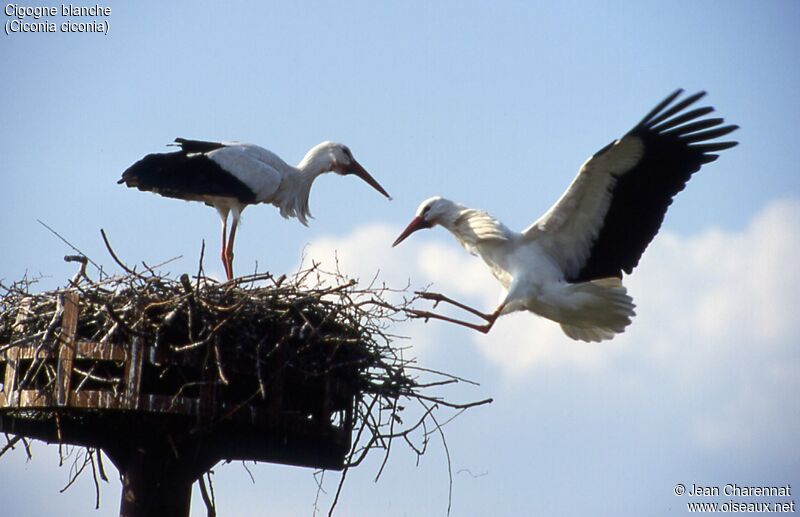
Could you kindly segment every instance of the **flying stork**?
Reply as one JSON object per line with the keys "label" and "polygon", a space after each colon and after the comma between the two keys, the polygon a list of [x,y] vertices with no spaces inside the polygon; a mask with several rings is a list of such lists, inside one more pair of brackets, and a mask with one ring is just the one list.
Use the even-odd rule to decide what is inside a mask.
{"label": "flying stork", "polygon": [[[175,142],[181,149],[175,152],[149,154],[127,169],[118,183],[168,197],[190,201],[200,201],[217,209],[222,221],[222,244],[221,257],[228,280],[233,278],[233,250],[237,227],[243,210],[251,204],[269,203],[279,208],[283,218],[295,217],[305,226],[310,215],[309,194],[313,182],[321,173],[332,172],[342,175],[355,174],[390,200],[389,194],[356,160],[348,147],[342,144],[326,141],[313,147],[295,168],[270,151],[256,145],[234,142],[219,143],[176,138]],[[227,222],[229,213],[232,217],[229,239],[227,235]]]}
{"label": "flying stork", "polygon": [[437,293],[420,293],[430,300],[452,304],[485,320],[485,324],[479,325],[426,311],[412,310],[412,316],[448,321],[487,333],[500,315],[516,311],[530,311],[559,323],[566,335],[573,339],[587,341],[602,341],[624,331],[635,314],[633,301],[622,284],[623,273],[630,274],[637,265],[644,251],[656,234],[673,197],[684,188],[693,173],[719,157],[715,153],[738,145],[733,141],[711,141],[738,129],[736,125],[723,125],[723,119],[704,117],[713,111],[712,106],[686,110],[706,93],[700,92],[674,103],[684,90],[677,90],[656,106],[628,133],[601,149],[584,163],[569,188],[547,212],[522,232],[513,231],[484,211],[468,208],[442,197],[433,197],[421,203],[413,219],[394,242],[395,247],[415,231],[440,225],[449,230],[462,246],[484,260],[504,289],[499,306],[487,314]]}

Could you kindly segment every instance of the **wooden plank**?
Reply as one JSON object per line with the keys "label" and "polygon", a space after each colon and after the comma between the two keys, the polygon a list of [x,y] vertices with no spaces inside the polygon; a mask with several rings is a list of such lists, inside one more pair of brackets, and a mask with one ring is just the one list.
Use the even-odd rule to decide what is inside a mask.
{"label": "wooden plank", "polygon": [[[92,410],[102,409],[117,410],[126,410],[124,399],[114,396],[112,391],[88,390],[70,393],[67,406],[72,410],[79,410],[83,409]],[[139,408],[135,411],[144,412],[190,415],[194,414],[198,405],[198,400],[193,398],[158,395],[148,395],[143,397]],[[15,403],[13,409],[49,409],[58,410],[63,409],[65,405],[58,402],[48,390],[20,390],[14,394]],[[0,393],[0,403],[4,397]]]}
{"label": "wooden plank", "polygon": [[39,349],[37,354],[38,345],[19,345],[7,351],[9,355],[9,359],[13,358],[15,360],[30,360],[35,358],[40,359],[45,359],[50,357],[50,350]]}
{"label": "wooden plank", "polygon": [[92,409],[118,409],[123,407],[123,402],[118,398],[114,397],[113,392],[109,391],[89,390],[84,390],[77,392],[73,392],[69,394],[69,407]]}
{"label": "wooden plank", "polygon": [[119,402],[115,401],[111,392],[97,391],[83,391],[69,394],[68,404],[63,403],[54,398],[51,392],[43,390],[31,390],[19,390],[19,401],[17,407],[22,408],[29,408],[44,409],[48,408],[59,409],[66,405],[72,408],[107,409],[113,409],[119,406]]}
{"label": "wooden plank", "polygon": [[33,408],[52,407],[56,405],[51,392],[33,389],[18,390],[18,400],[15,407],[24,408]]}
{"label": "wooden plank", "polygon": [[[13,400],[13,395],[16,389],[17,371],[18,360],[16,358],[8,357],[4,374],[3,392],[8,395],[6,403],[10,405]],[[9,354],[10,356],[13,350],[9,350]]]}
{"label": "wooden plank", "polygon": [[123,384],[124,389],[123,400],[123,406],[127,409],[135,410],[139,408],[142,369],[144,353],[144,347],[139,337],[132,337],[130,350],[125,365],[125,372]]}
{"label": "wooden plank", "polygon": [[[6,394],[4,407],[13,405],[15,401],[14,393],[16,389],[16,385],[18,378],[18,367],[19,363],[18,354],[18,349],[13,348],[6,351],[6,368],[4,373],[3,392]],[[18,333],[22,330],[21,323],[28,314],[33,299],[27,298],[20,303],[20,308],[17,314],[13,329],[14,331],[13,335]]]}
{"label": "wooden plank", "polygon": [[71,387],[71,381],[72,371],[75,353],[75,337],[79,312],[79,298],[76,292],[68,292],[64,294],[64,309],[58,354],[57,377],[57,400],[59,405],[66,405],[69,399],[68,393]]}
{"label": "wooden plank", "polygon": [[76,341],[76,358],[115,361],[123,361],[127,358],[126,348],[117,344],[104,343],[85,341]]}
{"label": "wooden plank", "polygon": [[[74,359],[83,359],[113,361],[124,361],[127,356],[125,347],[121,345],[78,340],[76,339],[74,343]],[[20,345],[7,350],[8,358],[28,360],[35,359],[46,359],[51,357],[50,351],[38,347],[38,345]]]}

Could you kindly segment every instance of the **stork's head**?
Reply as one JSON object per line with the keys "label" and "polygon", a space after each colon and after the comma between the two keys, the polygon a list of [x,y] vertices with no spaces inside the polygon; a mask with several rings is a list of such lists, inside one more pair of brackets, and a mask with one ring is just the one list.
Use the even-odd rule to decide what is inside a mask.
{"label": "stork's head", "polygon": [[303,162],[311,164],[312,163],[319,167],[319,172],[324,172],[331,171],[341,175],[348,175],[353,174],[360,178],[389,199],[392,198],[385,190],[364,168],[353,156],[352,152],[346,145],[333,142],[327,141],[319,144],[310,150]]}
{"label": "stork's head", "polygon": [[404,240],[410,235],[418,230],[431,228],[439,224],[450,228],[454,223],[460,212],[461,206],[448,199],[437,196],[423,201],[418,208],[415,216],[394,242],[392,246],[396,246]]}

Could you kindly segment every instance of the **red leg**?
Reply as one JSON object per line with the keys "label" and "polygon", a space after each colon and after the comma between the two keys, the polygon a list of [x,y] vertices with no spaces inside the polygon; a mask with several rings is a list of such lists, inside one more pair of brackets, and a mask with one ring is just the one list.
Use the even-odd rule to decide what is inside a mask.
{"label": "red leg", "polygon": [[227,279],[230,280],[232,279],[232,274],[229,268],[226,256],[227,240],[227,212],[223,217],[221,213],[222,225],[222,237],[221,258],[225,271]]}
{"label": "red leg", "polygon": [[459,320],[427,311],[423,311],[412,309],[406,310],[414,318],[435,319],[445,321],[467,327],[476,330],[485,334],[488,333],[501,313],[503,306],[502,304],[490,314],[476,313],[488,321],[483,325],[479,325],[461,320]]}
{"label": "red leg", "polygon": [[492,318],[497,318],[491,314],[487,314],[464,304],[456,301],[440,293],[428,292],[421,292],[419,291],[414,293],[418,295],[422,298],[434,301],[434,309],[441,302],[448,303],[467,311],[488,321],[493,321]]}
{"label": "red leg", "polygon": [[238,214],[235,210],[232,219],[230,235],[225,252],[225,258],[227,262],[228,280],[232,280],[234,276],[233,267],[233,261],[234,255],[233,248],[239,219]]}

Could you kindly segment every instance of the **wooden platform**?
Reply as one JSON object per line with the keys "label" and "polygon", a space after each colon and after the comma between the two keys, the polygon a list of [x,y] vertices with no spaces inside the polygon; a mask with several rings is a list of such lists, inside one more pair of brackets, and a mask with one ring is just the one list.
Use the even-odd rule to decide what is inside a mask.
{"label": "wooden platform", "polygon": [[[211,367],[206,353],[175,354],[134,337],[126,345],[83,341],[75,337],[81,308],[79,296],[72,292],[64,294],[62,323],[54,346],[32,341],[7,347],[0,354],[0,431],[56,443],[63,443],[102,449],[122,473],[124,486],[121,515],[188,515],[188,499],[192,483],[220,460],[252,460],[326,469],[342,469],[349,450],[356,394],[353,387],[331,376],[309,376],[282,363],[280,346],[260,368],[268,368],[267,382],[257,375],[250,355],[239,360],[235,351],[222,351],[227,354],[225,375]],[[148,485],[151,476],[160,480],[155,487]]]}

